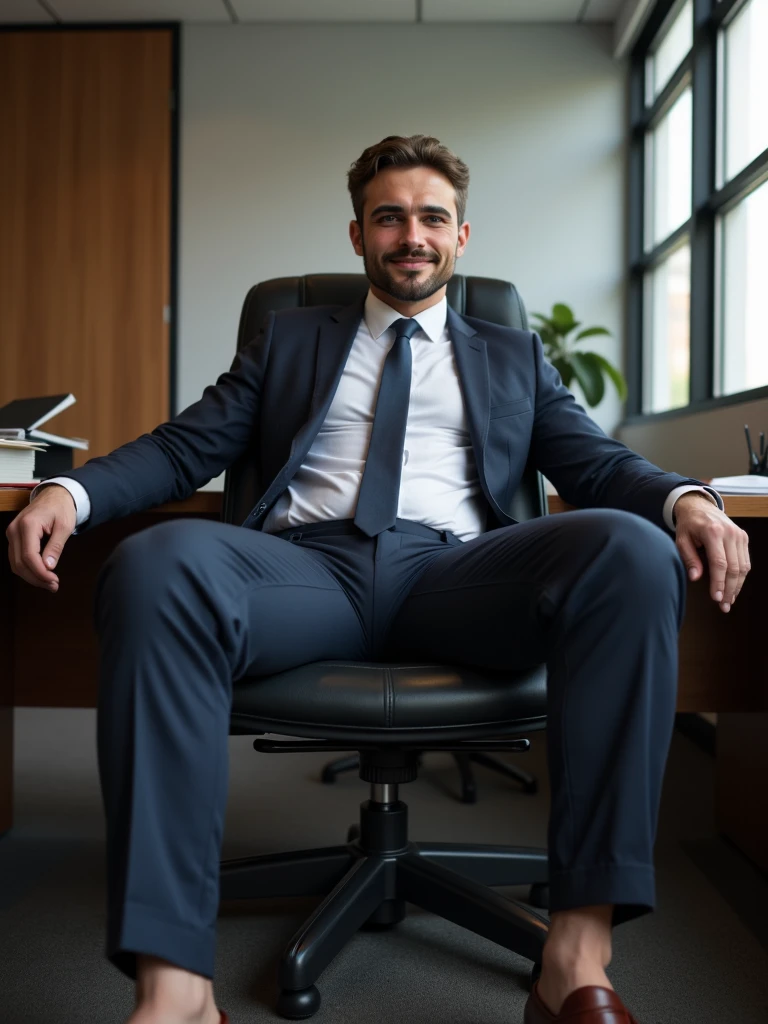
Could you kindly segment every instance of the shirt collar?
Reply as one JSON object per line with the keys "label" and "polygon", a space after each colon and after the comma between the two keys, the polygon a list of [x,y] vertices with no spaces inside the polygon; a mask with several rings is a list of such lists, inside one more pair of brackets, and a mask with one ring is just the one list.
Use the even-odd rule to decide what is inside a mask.
{"label": "shirt collar", "polygon": [[[374,340],[378,340],[393,323],[402,317],[400,313],[382,301],[369,290],[365,301],[364,316],[366,324]],[[440,302],[414,315],[421,329],[430,341],[439,342],[443,337],[446,326],[447,312],[447,300],[445,296]]]}

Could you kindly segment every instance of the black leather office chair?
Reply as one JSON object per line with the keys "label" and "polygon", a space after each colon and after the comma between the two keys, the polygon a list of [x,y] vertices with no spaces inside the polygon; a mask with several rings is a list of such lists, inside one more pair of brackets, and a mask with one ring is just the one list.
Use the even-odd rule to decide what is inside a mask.
{"label": "black leather office chair", "polygon": [[[371,784],[370,798],[361,804],[359,824],[349,827],[346,844],[221,862],[221,899],[322,895],[323,900],[288,945],[280,964],[277,1012],[290,1019],[309,1018],[321,1004],[315,980],[360,927],[390,927],[404,918],[407,901],[474,931],[533,961],[531,984],[540,972],[548,919],[530,907],[548,907],[548,851],[536,848],[410,842],[406,806],[398,797],[398,785],[416,779],[420,754],[431,750],[452,751],[465,757],[476,751],[525,751],[531,744],[521,734],[546,727],[546,677],[544,667],[519,673],[494,673],[434,664],[381,664],[329,661],[309,664],[270,676],[238,681],[234,691],[230,733],[256,735],[254,749],[265,752],[356,751],[361,779]],[[256,285],[246,296],[240,323],[238,349],[248,342],[269,310],[305,305],[348,304],[364,297],[368,281],[360,274],[277,279]],[[447,298],[455,311],[512,326],[527,326],[524,307],[513,285],[501,281],[453,276]],[[226,474],[223,516],[226,522],[242,523],[255,502],[254,453],[247,453]],[[529,465],[509,513],[522,521],[547,512],[542,477]],[[502,897],[489,886],[531,885],[528,905]],[[267,733],[290,739],[266,739]]]}
{"label": "black leather office chair", "polygon": [[[246,297],[242,310],[238,333],[238,349],[254,338],[268,310],[310,305],[337,304],[347,305],[364,298],[369,283],[363,275],[332,274],[295,278],[274,279],[253,287]],[[448,300],[456,311],[508,326],[525,329],[529,326],[525,307],[515,287],[509,283],[491,279],[454,276],[449,285]],[[460,802],[473,803],[477,801],[477,785],[472,765],[478,764],[519,783],[526,794],[535,794],[538,790],[538,781],[534,775],[511,763],[485,751],[454,751],[453,756],[458,770]],[[360,769],[360,756],[356,753],[327,762],[321,773],[321,782],[332,785],[341,773]]]}

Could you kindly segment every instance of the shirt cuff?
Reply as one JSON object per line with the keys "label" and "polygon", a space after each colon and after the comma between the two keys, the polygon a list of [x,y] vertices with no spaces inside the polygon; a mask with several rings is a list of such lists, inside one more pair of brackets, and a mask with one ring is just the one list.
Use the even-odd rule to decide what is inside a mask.
{"label": "shirt cuff", "polygon": [[724,504],[721,497],[716,490],[710,487],[695,485],[682,485],[673,489],[666,498],[663,508],[663,517],[665,524],[674,533],[676,528],[673,517],[673,509],[677,499],[686,493],[693,491],[698,491],[704,494],[722,511],[724,511]]}
{"label": "shirt cuff", "polygon": [[37,493],[47,485],[56,484],[63,486],[72,496],[76,509],[76,528],[72,533],[76,533],[78,528],[85,523],[90,516],[91,510],[90,500],[86,489],[76,480],[66,477],[52,477],[44,481],[32,490],[30,497],[31,502]]}

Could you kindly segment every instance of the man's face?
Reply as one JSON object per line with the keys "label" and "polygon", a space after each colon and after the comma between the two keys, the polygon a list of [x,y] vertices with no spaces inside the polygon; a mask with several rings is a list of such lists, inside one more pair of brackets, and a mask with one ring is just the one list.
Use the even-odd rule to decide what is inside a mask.
{"label": "man's face", "polygon": [[469,235],[469,223],[458,225],[455,194],[451,183],[439,172],[426,167],[404,169],[388,168],[376,175],[366,186],[362,229],[356,220],[350,223],[350,236],[356,253],[363,257],[366,274],[376,295],[385,301],[389,298],[404,303],[422,303],[431,298],[429,305],[440,300],[454,271],[456,258],[463,254]]}

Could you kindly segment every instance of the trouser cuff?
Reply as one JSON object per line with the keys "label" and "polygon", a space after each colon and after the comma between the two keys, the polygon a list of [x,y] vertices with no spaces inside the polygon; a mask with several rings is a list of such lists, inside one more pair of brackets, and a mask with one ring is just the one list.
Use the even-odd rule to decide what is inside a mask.
{"label": "trouser cuff", "polygon": [[550,872],[549,886],[550,900],[549,911],[569,910],[591,905],[614,904],[613,926],[643,915],[655,909],[656,902],[655,883],[655,871],[653,865],[631,864],[609,864],[583,868],[579,868]]}
{"label": "trouser cuff", "polygon": [[112,963],[132,980],[136,980],[136,953],[157,956],[187,970],[211,979],[214,974],[215,950],[215,926],[203,931],[154,916],[148,908],[126,904],[123,910],[121,923],[114,930],[110,929],[107,942],[106,955]]}

